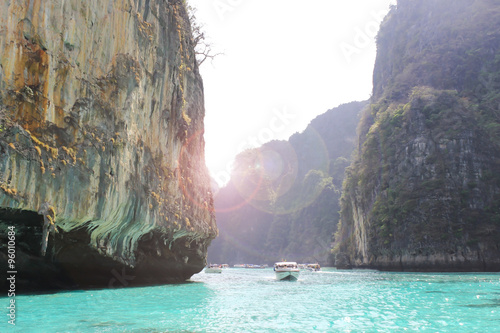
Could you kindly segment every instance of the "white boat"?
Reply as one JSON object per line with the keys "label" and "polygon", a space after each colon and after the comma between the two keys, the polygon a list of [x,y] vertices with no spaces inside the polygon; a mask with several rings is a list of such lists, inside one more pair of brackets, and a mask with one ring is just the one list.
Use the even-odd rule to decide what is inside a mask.
{"label": "white boat", "polygon": [[218,265],[209,264],[205,269],[205,273],[222,273],[222,267]]}
{"label": "white boat", "polygon": [[274,264],[274,269],[276,276],[277,280],[285,280],[296,281],[298,278],[300,273],[300,269],[298,267],[296,262],[278,262]]}
{"label": "white boat", "polygon": [[306,267],[307,270],[315,272],[316,271],[320,271],[321,268],[319,264],[317,263],[313,264],[307,264]]}

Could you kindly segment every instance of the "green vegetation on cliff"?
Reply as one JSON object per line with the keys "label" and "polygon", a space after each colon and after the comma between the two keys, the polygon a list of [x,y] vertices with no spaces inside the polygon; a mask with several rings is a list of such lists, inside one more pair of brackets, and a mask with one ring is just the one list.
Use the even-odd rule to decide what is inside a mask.
{"label": "green vegetation on cliff", "polygon": [[215,198],[216,214],[220,235],[212,244],[209,250],[209,261],[233,263],[272,263],[277,260],[318,261],[324,263],[328,260],[332,239],[338,220],[340,190],[345,170],[355,145],[356,128],[361,110],[366,106],[366,102],[353,102],[331,110],[313,120],[304,132],[294,135],[287,141],[274,141],[266,144],[259,148],[246,151],[237,156],[231,180],[228,185],[220,190]]}
{"label": "green vegetation on cliff", "polygon": [[348,169],[341,201],[341,221],[336,237],[337,266],[358,266],[388,269],[439,270],[500,270],[500,55],[500,5],[486,0],[478,1],[422,0],[417,1],[398,1],[382,24],[378,37],[378,52],[374,75],[374,92],[370,107],[362,117],[357,158]]}

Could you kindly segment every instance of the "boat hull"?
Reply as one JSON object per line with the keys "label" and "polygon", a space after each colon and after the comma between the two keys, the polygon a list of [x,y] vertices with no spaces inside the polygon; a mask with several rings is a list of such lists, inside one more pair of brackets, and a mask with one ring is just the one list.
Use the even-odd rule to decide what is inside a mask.
{"label": "boat hull", "polygon": [[299,270],[276,270],[275,272],[277,281],[278,280],[281,280],[286,281],[286,280],[290,281],[294,281],[298,280],[298,279],[300,272]]}

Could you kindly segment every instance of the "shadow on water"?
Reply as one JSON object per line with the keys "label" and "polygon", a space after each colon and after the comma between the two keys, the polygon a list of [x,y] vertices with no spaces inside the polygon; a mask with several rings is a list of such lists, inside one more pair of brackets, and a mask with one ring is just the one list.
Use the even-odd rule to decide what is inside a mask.
{"label": "shadow on water", "polygon": [[[81,293],[102,291],[113,290],[117,290],[138,289],[159,287],[174,286],[186,285],[200,283],[204,283],[201,281],[194,281],[189,279],[182,282],[161,284],[157,284],[141,286],[137,286],[129,287],[117,285],[110,288],[106,287],[98,288],[92,288],[70,289],[56,289],[36,291],[27,292],[25,293],[21,291],[19,292],[16,291],[16,295],[20,297],[26,296],[27,297],[33,296],[56,295],[72,294],[72,295]],[[5,295],[0,295],[0,299],[8,297]]]}
{"label": "shadow on water", "polygon": [[462,307],[473,308],[499,308],[500,306],[500,299],[486,299],[488,300],[483,300],[489,303],[475,304],[469,304],[461,305]]}

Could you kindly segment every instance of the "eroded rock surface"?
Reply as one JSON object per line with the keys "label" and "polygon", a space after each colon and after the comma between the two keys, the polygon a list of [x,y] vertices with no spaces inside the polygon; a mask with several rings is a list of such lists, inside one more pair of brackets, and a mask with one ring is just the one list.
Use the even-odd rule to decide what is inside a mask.
{"label": "eroded rock surface", "polygon": [[[187,13],[182,1],[143,0],[86,1],[71,0],[13,0],[0,4],[0,216],[2,232],[10,225],[16,226],[18,283],[20,291],[56,288],[121,286],[182,281],[203,268],[209,243],[217,234],[208,174],[204,160],[204,102],[202,81],[198,71]],[[44,232],[49,236],[45,256],[42,247]]]}

